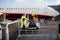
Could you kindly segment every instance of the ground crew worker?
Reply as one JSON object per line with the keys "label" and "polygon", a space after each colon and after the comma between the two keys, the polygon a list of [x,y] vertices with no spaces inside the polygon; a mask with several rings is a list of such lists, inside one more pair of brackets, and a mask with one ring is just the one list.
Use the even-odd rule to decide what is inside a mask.
{"label": "ground crew worker", "polygon": [[34,18],[35,13],[33,11],[29,17],[30,20],[33,20]]}
{"label": "ground crew worker", "polygon": [[26,17],[25,16],[24,14],[21,18],[20,23],[21,21],[20,25],[21,24],[20,26],[21,32],[20,34],[25,34],[25,33],[24,29],[25,31],[24,21]]}
{"label": "ground crew worker", "polygon": [[26,17],[25,16],[24,14],[21,18],[21,22],[20,20],[21,24],[20,28],[23,28],[23,24]]}
{"label": "ground crew worker", "polygon": [[[33,13],[31,14],[33,17],[34,21],[38,21],[38,19],[33,16],[35,16],[35,12],[31,12]],[[37,30],[38,28],[38,26],[40,26],[38,22],[36,22]]]}
{"label": "ground crew worker", "polygon": [[[27,28],[27,23],[26,16],[24,14],[21,18],[21,27],[20,25],[21,30],[26,30]],[[25,31],[21,31],[21,34],[25,34],[26,32]]]}

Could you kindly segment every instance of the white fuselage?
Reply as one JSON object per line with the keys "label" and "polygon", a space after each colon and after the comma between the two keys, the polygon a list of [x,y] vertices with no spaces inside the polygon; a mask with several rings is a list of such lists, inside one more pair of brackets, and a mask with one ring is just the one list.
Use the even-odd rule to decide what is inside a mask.
{"label": "white fuselage", "polygon": [[52,8],[48,7],[39,6],[33,5],[0,5],[0,12],[5,13],[24,13],[28,14],[26,13],[31,14],[31,12],[35,12],[36,14],[45,15],[51,16],[55,16],[59,15],[59,12],[58,12]]}

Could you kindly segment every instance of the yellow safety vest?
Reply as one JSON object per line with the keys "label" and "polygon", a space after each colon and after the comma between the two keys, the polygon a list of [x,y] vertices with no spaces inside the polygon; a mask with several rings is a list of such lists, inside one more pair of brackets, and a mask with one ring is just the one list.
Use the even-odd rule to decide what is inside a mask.
{"label": "yellow safety vest", "polygon": [[[22,16],[21,19],[20,23],[21,22],[20,28],[23,28],[23,25],[25,25],[25,28],[29,28],[28,27],[26,23],[29,21],[26,20],[26,16]],[[25,19],[23,22],[24,17]]]}
{"label": "yellow safety vest", "polygon": [[23,22],[24,24],[23,18],[27,18],[24,16],[22,16],[20,21],[21,23],[20,28],[23,28]]}

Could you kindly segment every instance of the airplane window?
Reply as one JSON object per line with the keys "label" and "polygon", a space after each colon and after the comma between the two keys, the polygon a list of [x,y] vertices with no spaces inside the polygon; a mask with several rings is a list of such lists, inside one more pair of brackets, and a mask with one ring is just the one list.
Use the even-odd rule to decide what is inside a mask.
{"label": "airplane window", "polygon": [[24,8],[23,9],[24,11]]}
{"label": "airplane window", "polygon": [[17,9],[20,10],[20,8]]}
{"label": "airplane window", "polygon": [[5,9],[8,10],[8,8]]}
{"label": "airplane window", "polygon": [[31,8],[27,9],[30,10],[30,9]]}
{"label": "airplane window", "polygon": [[10,10],[10,8],[7,9]]}
{"label": "airplane window", "polygon": [[21,10],[23,9],[21,8],[20,8]]}
{"label": "airplane window", "polygon": [[25,11],[25,8],[24,9]]}
{"label": "airplane window", "polygon": [[15,8],[12,9],[15,10]]}
{"label": "airplane window", "polygon": [[35,8],[34,9],[35,11]]}
{"label": "airplane window", "polygon": [[10,9],[13,10],[13,8]]}
{"label": "airplane window", "polygon": [[29,8],[28,9],[29,11]]}
{"label": "airplane window", "polygon": [[0,8],[0,10],[3,10],[5,8]]}
{"label": "airplane window", "polygon": [[17,8],[16,9],[17,11]]}
{"label": "airplane window", "polygon": [[30,9],[31,11],[31,8]]}
{"label": "airplane window", "polygon": [[28,10],[28,8],[25,9]]}
{"label": "airplane window", "polygon": [[15,11],[15,8],[14,9]]}
{"label": "airplane window", "polygon": [[3,7],[2,10],[4,9]]}
{"label": "airplane window", "polygon": [[32,9],[33,11],[33,8]]}
{"label": "airplane window", "polygon": [[25,9],[26,11],[26,8]]}

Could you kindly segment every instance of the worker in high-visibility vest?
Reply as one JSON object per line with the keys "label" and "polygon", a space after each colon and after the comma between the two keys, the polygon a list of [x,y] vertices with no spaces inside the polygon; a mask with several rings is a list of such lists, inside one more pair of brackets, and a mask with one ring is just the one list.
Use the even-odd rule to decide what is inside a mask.
{"label": "worker in high-visibility vest", "polygon": [[20,27],[21,31],[20,34],[25,34],[25,31],[22,30],[26,30],[26,29],[24,25],[24,23],[26,16],[24,14],[21,18],[20,23]]}
{"label": "worker in high-visibility vest", "polygon": [[21,22],[20,20],[21,24],[20,28],[23,28],[23,24],[26,17],[23,15],[21,18]]}
{"label": "worker in high-visibility vest", "polygon": [[35,17],[35,11],[34,13],[33,11],[31,15],[33,16],[34,21],[37,21],[36,23],[37,29],[40,28],[39,22],[38,24],[38,18]]}
{"label": "worker in high-visibility vest", "polygon": [[24,14],[21,18],[21,24],[20,28],[23,28],[25,25],[25,29],[26,28],[29,26],[27,25],[28,21],[25,15]]}
{"label": "worker in high-visibility vest", "polygon": [[33,11],[29,17],[30,20],[33,20],[35,15],[35,13]]}
{"label": "worker in high-visibility vest", "polygon": [[[21,25],[20,26],[21,30],[26,30],[28,28],[27,24],[27,20],[25,15],[24,14],[21,18]],[[21,31],[21,34],[25,34],[26,32],[25,31]]]}
{"label": "worker in high-visibility vest", "polygon": [[[26,15],[23,15],[21,18],[21,27],[20,25],[21,30],[25,25],[25,28],[28,28],[28,23],[27,25],[28,21],[26,18]],[[31,15],[34,16],[35,14],[33,11]]]}

